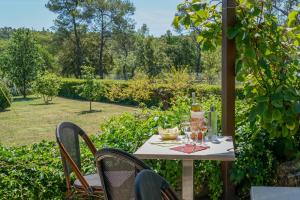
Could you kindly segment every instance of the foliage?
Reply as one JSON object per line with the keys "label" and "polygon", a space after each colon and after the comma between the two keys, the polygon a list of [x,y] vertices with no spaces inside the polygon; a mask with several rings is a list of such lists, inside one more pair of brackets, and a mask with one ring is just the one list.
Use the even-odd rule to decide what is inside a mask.
{"label": "foliage", "polygon": [[190,29],[194,27],[197,28],[197,42],[201,43],[202,49],[207,50],[216,48],[217,46],[221,44],[221,17],[220,0],[216,3],[210,3],[206,1],[200,0],[187,0],[177,6],[177,12],[175,18],[174,16],[173,25],[178,28]]}
{"label": "foliage", "polygon": [[0,81],[0,111],[2,111],[11,106],[12,98],[12,96],[9,90],[5,84],[4,82]]}
{"label": "foliage", "polygon": [[[125,114],[111,119],[106,123],[102,125],[101,129],[104,134],[99,136],[106,146],[123,149],[128,152],[132,153],[136,151],[149,137],[158,132],[157,128],[166,124],[170,124],[174,126],[178,125],[181,121],[182,115],[190,113],[190,100],[187,98],[179,98],[172,103],[172,107],[167,111],[155,110],[144,110],[140,113],[132,114]],[[197,162],[195,167],[195,181],[196,193],[199,193],[207,183],[209,185],[210,195],[213,199],[218,199],[222,193],[222,189],[220,183],[221,179],[220,166],[218,162],[208,162]],[[170,161],[162,160],[158,161],[154,160],[150,160],[146,162],[156,171],[168,180],[175,188],[179,189],[181,185],[181,162],[177,161]],[[203,102],[203,107],[207,108],[214,102],[220,106],[220,101],[216,101],[212,99],[212,101]]]}
{"label": "foliage", "polygon": [[7,148],[0,146],[0,162],[1,166],[0,171],[0,195],[2,199],[61,199],[65,190],[65,183],[63,176],[62,166],[59,157],[59,152],[54,142],[44,142],[31,146],[27,146],[15,148]]}
{"label": "foliage", "polygon": [[42,74],[39,74],[33,84],[33,88],[36,93],[42,96],[45,103],[46,104],[47,104],[51,101],[54,96],[57,96],[59,91],[61,82],[58,76],[52,73],[46,72]]}
{"label": "foliage", "polygon": [[236,70],[238,79],[245,82],[245,88],[246,98],[253,104],[249,118],[253,125],[255,121],[259,121],[260,125],[269,132],[271,137],[282,137],[291,138],[296,134],[300,134],[299,130],[300,108],[300,95],[299,91],[300,87],[300,81],[297,74],[299,71],[299,46],[300,38],[296,36],[299,32],[299,24],[297,16],[300,10],[296,10],[290,13],[287,25],[281,26],[278,23],[278,19],[273,15],[265,11],[273,5],[269,1],[252,3],[240,1],[237,14],[238,20],[237,24],[229,30],[228,35],[231,38],[235,38],[238,55],[236,62]]}
{"label": "foliage", "polygon": [[[101,89],[98,90],[96,100],[104,102],[113,102],[130,105],[136,105],[143,104],[149,107],[154,106],[160,106],[166,108],[170,105],[171,99],[175,96],[183,94],[185,95],[189,94],[194,90],[199,97],[208,97],[211,95],[221,96],[221,87],[217,85],[210,85],[194,83],[185,80],[192,80],[189,75],[184,75],[179,72],[173,80],[173,75],[164,75],[165,79],[150,79],[146,77],[138,77],[135,79],[129,81],[115,80],[96,80],[96,83],[101,85]],[[79,95],[80,91],[77,89],[83,86],[84,80],[80,79],[71,79],[63,78],[59,96],[78,99],[83,99],[88,100]],[[240,100],[244,97],[242,88],[238,87],[236,89],[236,95]],[[173,81],[175,80],[181,80],[179,81]]]}
{"label": "foliage", "polygon": [[[292,137],[299,131],[300,101],[299,87],[300,83],[298,74],[299,72],[299,38],[296,34],[299,34],[299,8],[291,11],[286,22],[283,26],[279,25],[278,20],[275,15],[267,11],[274,9],[272,1],[244,1],[242,0],[237,2],[237,23],[227,31],[229,39],[235,39],[238,54],[236,62],[237,80],[245,82],[245,89],[246,97],[253,106],[248,119],[253,123],[258,120],[263,128],[267,129],[271,137]],[[218,10],[215,5],[209,6],[199,0],[197,1],[188,1],[178,6],[179,11],[184,10],[184,14],[175,17],[174,22],[176,26],[183,25],[187,28],[196,24],[207,31],[219,30],[213,28],[220,23]],[[205,42],[209,41],[213,41],[211,36],[202,31],[198,37]],[[214,45],[207,45],[210,47],[216,46]]]}
{"label": "foliage", "polygon": [[[57,145],[52,142],[44,142],[31,146],[5,148],[0,146],[0,160],[1,164],[0,175],[0,193],[5,199],[30,198],[37,194],[39,198],[43,198],[60,199],[65,189],[65,185],[63,173]],[[102,147],[110,147],[119,148],[131,153],[135,152],[150,136],[157,133],[158,126],[176,126],[181,122],[183,114],[189,114],[191,99],[178,96],[172,103],[170,109],[163,111],[159,109],[145,109],[132,114],[126,113],[120,116],[113,117],[101,126],[102,134],[90,137],[98,149]],[[246,111],[250,105],[245,107],[245,101],[237,101],[237,120],[238,127],[236,140],[237,150],[237,160],[232,171],[232,179],[238,186],[241,197],[245,197],[249,192],[249,187],[252,183],[259,184],[271,183],[274,170],[274,158],[270,151],[274,145],[273,140],[270,140],[268,136],[260,133],[259,130],[253,135],[246,118],[244,116]],[[213,161],[197,161],[195,164],[195,188],[196,194],[205,194],[205,188],[209,189],[209,194],[212,199],[218,199],[222,193],[222,187],[220,163]],[[179,191],[181,187],[181,165],[180,161],[152,160],[147,162],[152,168],[163,176]],[[203,96],[199,99],[204,110],[208,110],[212,104],[215,106],[218,113],[218,120],[220,123],[221,111],[221,101],[220,96],[213,96],[205,97]],[[87,173],[96,170],[93,166],[93,159],[87,148],[83,144],[83,148],[81,152],[83,160],[83,171]],[[6,190],[9,186],[10,190]]]}
{"label": "foliage", "polygon": [[[15,147],[7,148],[0,146],[0,194],[3,199],[17,199],[21,198],[28,199],[61,199],[65,189],[63,170],[57,145],[53,142],[42,142],[31,146]],[[155,110],[146,110],[133,114],[124,114],[120,116],[111,118],[101,128],[103,134],[90,136],[98,150],[104,146],[109,147],[119,148],[131,153],[135,152],[150,136],[157,133],[157,127],[161,122],[158,118],[167,117],[167,123],[179,124],[182,113],[189,113],[190,100],[186,98],[179,98],[173,103],[171,108],[167,111]],[[196,170],[195,187],[200,190],[207,184],[209,186],[210,194],[213,199],[218,199],[222,192],[220,181],[220,165],[216,162],[205,162],[196,162]],[[180,189],[181,183],[181,166],[179,161],[159,161],[153,160],[147,162],[152,168],[166,178],[175,188]],[[95,172],[93,158],[87,147],[81,143],[83,148],[81,152],[82,157],[83,171],[87,173]],[[208,107],[211,101],[206,101],[204,107]]]}
{"label": "foliage", "polygon": [[216,48],[215,50],[211,50],[203,52],[202,59],[203,64],[205,67],[202,75],[208,84],[216,84],[220,83],[220,79],[221,72],[220,74],[221,68],[221,48]]}
{"label": "foliage", "polygon": [[134,13],[135,9],[134,5],[130,1],[116,0],[99,1],[97,0],[88,0],[83,6],[85,18],[89,26],[93,28],[91,29],[99,34],[99,62],[97,66],[100,78],[104,78],[104,68],[103,61],[104,53],[106,49],[106,45],[107,39],[111,37],[111,33],[115,31],[115,36],[119,36],[118,39],[122,38],[120,42],[123,50],[128,51],[128,41],[130,42],[128,35],[131,35],[131,33],[134,28],[134,23],[132,23],[131,17]]}
{"label": "foliage", "polygon": [[85,99],[89,100],[90,104],[90,111],[92,111],[92,101],[96,100],[100,87],[100,85],[95,81],[95,77],[94,72],[95,72],[94,68],[87,66],[86,66],[82,68],[84,83],[78,88],[80,92],[79,95]]}
{"label": "foliage", "polygon": [[33,80],[35,79],[40,68],[40,65],[42,61],[39,55],[38,49],[36,43],[32,34],[29,29],[19,29],[14,32],[12,37],[10,40],[7,52],[5,56],[5,69],[6,73],[11,79],[14,83],[19,89],[24,98],[25,98]]}
{"label": "foliage", "polygon": [[[249,194],[249,189],[251,185],[273,184],[274,174],[276,163],[293,158],[297,153],[299,146],[300,91],[299,66],[299,5],[297,9],[293,1],[284,1],[280,3],[268,0],[264,1],[255,1],[239,0],[236,9],[237,17],[235,25],[228,30],[227,37],[235,40],[237,52],[236,67],[237,80],[244,83],[245,103],[247,109],[242,109],[243,115],[236,114],[245,121],[237,121],[236,143],[237,147],[237,160],[232,171],[232,177],[237,186],[240,197],[247,198]],[[175,26],[182,26],[188,29],[192,26],[196,26],[203,31],[198,32],[198,40],[203,42],[203,48],[209,50],[216,47],[221,36],[221,30],[215,27],[221,24],[220,15],[221,10],[218,3],[209,5],[205,2],[200,0],[186,1],[178,6],[178,14],[174,20]],[[287,16],[280,19],[277,11],[281,12]],[[284,10],[282,5],[288,5]],[[237,113],[241,112],[237,109]]]}
{"label": "foliage", "polygon": [[57,30],[56,35],[58,40],[61,45],[70,44],[65,46],[64,50],[72,50],[70,51],[66,51],[69,55],[63,59],[63,63],[67,61],[68,64],[72,65],[74,74],[77,78],[81,76],[80,68],[83,63],[83,59],[82,44],[81,40],[82,38],[82,34],[85,30],[81,23],[82,18],[82,14],[80,8],[81,4],[82,4],[80,0],[69,1],[59,0],[49,0],[46,6],[49,10],[59,15],[55,21],[55,23]]}
{"label": "foliage", "polygon": [[231,171],[231,179],[235,185],[237,185],[236,189],[238,196],[242,199],[249,199],[250,191],[251,186],[270,185],[274,184],[274,180],[276,169],[276,159],[273,154],[274,142],[270,137],[267,132],[263,132],[261,129],[257,129],[254,133],[248,121],[244,123],[239,125],[236,132],[236,144],[237,148],[236,153],[237,160],[235,162]]}

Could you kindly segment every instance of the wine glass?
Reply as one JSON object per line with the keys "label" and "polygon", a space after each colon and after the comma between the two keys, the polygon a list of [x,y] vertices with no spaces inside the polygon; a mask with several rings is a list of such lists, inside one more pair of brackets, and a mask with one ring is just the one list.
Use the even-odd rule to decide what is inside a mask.
{"label": "wine glass", "polygon": [[202,138],[201,144],[204,146],[206,146],[205,141],[205,133],[207,132],[208,128],[206,125],[203,125],[200,130],[201,130]]}
{"label": "wine glass", "polygon": [[193,121],[192,123],[191,121],[191,126],[192,138],[194,142],[195,145],[198,141],[198,134],[200,131],[200,123],[197,121]]}
{"label": "wine glass", "polygon": [[186,121],[188,122],[185,122],[181,123],[181,129],[185,135],[185,144],[188,144],[190,140],[191,135],[190,122]]}

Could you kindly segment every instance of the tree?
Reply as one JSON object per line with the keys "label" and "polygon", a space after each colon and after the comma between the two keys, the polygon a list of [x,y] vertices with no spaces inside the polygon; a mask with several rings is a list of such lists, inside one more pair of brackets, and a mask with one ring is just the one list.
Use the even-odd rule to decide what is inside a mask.
{"label": "tree", "polygon": [[111,38],[112,32],[117,29],[122,27],[121,24],[123,23],[127,23],[129,17],[134,14],[135,8],[133,4],[128,1],[118,0],[105,0],[107,1],[99,0],[88,0],[85,5],[85,16],[87,21],[91,26],[93,31],[99,32],[99,56],[98,71],[100,78],[104,78],[105,67],[103,64],[104,53],[106,49],[106,45],[108,38]]}
{"label": "tree", "polygon": [[[82,23],[81,9],[82,9],[80,0],[50,0],[46,5],[47,9],[59,15],[55,21],[55,24],[57,28],[57,32],[59,40],[63,42],[67,39],[71,41],[74,46],[74,52],[72,52],[72,58],[75,62],[70,62],[75,69],[74,72],[76,77],[81,77],[81,67],[83,63],[84,59],[81,41],[82,33],[84,30]],[[70,46],[67,47],[70,48]]]}
{"label": "tree", "polygon": [[165,53],[167,57],[165,59],[169,60],[167,64],[169,69],[173,68],[174,66],[176,70],[180,70],[185,69],[189,66],[194,66],[195,54],[195,46],[190,36],[186,36],[182,35],[176,36],[172,35],[171,31],[168,30],[166,34],[161,37],[161,42],[163,46],[163,48],[162,48]]}
{"label": "tree", "polygon": [[202,57],[203,72],[203,76],[202,78],[206,80],[208,84],[219,84],[221,67],[221,51],[220,47],[219,47],[214,50],[204,51]]}
{"label": "tree", "polygon": [[45,74],[39,74],[34,82],[33,87],[34,91],[42,96],[45,103],[46,104],[48,104],[52,100],[54,96],[57,96],[60,88],[61,82],[58,76],[55,74],[47,72],[43,73]]}
{"label": "tree", "polygon": [[[293,7],[289,13],[286,21],[282,25],[277,15],[271,12],[274,8],[274,2],[270,0],[262,1],[250,1],[238,0],[236,10],[237,18],[235,25],[228,30],[227,35],[228,39],[235,39],[235,42],[237,51],[235,71],[237,76],[237,80],[244,83],[245,99],[250,107],[248,115],[251,127],[255,129],[258,123],[263,130],[269,133],[272,138],[282,138],[289,143],[296,137],[300,136],[300,104],[299,52],[299,45],[300,41],[299,34],[299,8]],[[205,28],[205,32],[201,32],[198,36],[203,42],[208,44],[208,47],[214,47],[213,40],[218,38],[209,33],[217,30],[210,29],[219,25],[220,20],[212,20],[217,14],[218,10],[213,11],[213,6],[211,6],[207,15],[203,17],[201,13],[205,13],[205,8],[197,5],[202,1],[200,0],[194,1],[185,1],[187,5],[185,15],[175,18],[174,23],[183,25],[188,28],[192,24],[199,24]]]}
{"label": "tree", "polygon": [[32,33],[29,29],[22,29],[15,30],[11,39],[10,40],[6,56],[5,57],[6,60],[5,65],[6,74],[9,76],[14,83],[19,89],[24,98],[25,98],[33,80],[36,78],[38,72],[41,68],[42,61],[40,57],[36,43]]}
{"label": "tree", "polygon": [[88,100],[90,104],[89,110],[91,113],[92,109],[92,101],[95,101],[98,95],[99,89],[100,89],[99,85],[96,81],[95,76],[95,69],[92,67],[86,66],[82,68],[83,73],[83,77],[85,81],[83,85],[78,88],[80,92],[80,96]]}
{"label": "tree", "polygon": [[116,56],[118,61],[118,64],[120,64],[122,69],[122,73],[125,80],[128,80],[128,75],[129,69],[127,68],[132,68],[134,64],[134,56],[131,52],[134,48],[134,42],[135,38],[134,31],[134,23],[128,19],[128,20],[123,21],[116,24],[116,26],[113,31],[114,47],[114,51],[116,52]]}

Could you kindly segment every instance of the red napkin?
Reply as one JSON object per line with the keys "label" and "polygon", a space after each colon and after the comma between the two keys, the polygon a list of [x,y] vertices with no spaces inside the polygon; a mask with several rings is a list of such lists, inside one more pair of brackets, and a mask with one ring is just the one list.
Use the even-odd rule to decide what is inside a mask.
{"label": "red napkin", "polygon": [[200,151],[205,150],[209,148],[209,146],[202,146],[196,145],[195,147],[191,144],[187,144],[183,146],[179,146],[175,147],[169,149],[182,152],[189,154]]}

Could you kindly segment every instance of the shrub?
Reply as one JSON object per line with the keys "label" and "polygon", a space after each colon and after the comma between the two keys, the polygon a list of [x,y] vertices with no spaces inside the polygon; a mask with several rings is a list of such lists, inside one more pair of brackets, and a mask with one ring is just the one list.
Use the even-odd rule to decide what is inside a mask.
{"label": "shrub", "polygon": [[45,74],[39,74],[33,85],[34,91],[38,94],[42,96],[45,103],[46,104],[47,104],[51,101],[53,97],[58,95],[58,92],[60,88],[60,79],[55,74],[47,72],[43,73]]}
{"label": "shrub", "polygon": [[83,70],[84,83],[78,87],[78,91],[80,91],[79,95],[83,98],[88,100],[90,104],[89,111],[92,111],[92,101],[95,101],[98,95],[98,92],[100,92],[100,87],[99,83],[96,83],[94,72],[95,74],[95,72],[94,68],[86,66],[84,66],[82,72]]}
{"label": "shrub", "polygon": [[[144,77],[128,81],[112,80],[97,80],[96,82],[103,86],[99,90],[96,100],[98,101],[119,103],[129,105],[138,105],[143,104],[149,107],[154,106],[158,106],[162,107],[166,109],[171,105],[171,102],[174,97],[191,94],[192,90],[196,92],[197,96],[202,97],[208,97],[212,95],[220,97],[221,95],[221,87],[217,85],[211,85],[201,84],[189,82],[174,81],[166,76],[164,80],[152,80]],[[78,99],[85,99],[78,94],[81,92],[76,89],[85,82],[81,79],[68,79],[64,78],[61,88],[59,92],[59,96]],[[236,95],[239,99],[243,99],[243,92],[242,88],[238,87],[236,89]],[[178,76],[177,80],[180,80],[180,77]]]}
{"label": "shrub", "polygon": [[12,97],[9,90],[6,85],[2,82],[0,80],[0,111],[2,111],[11,106],[12,98]]}
{"label": "shrub", "polygon": [[274,144],[274,140],[272,140],[267,132],[263,132],[259,127],[257,130],[253,130],[250,126],[249,121],[246,124],[240,125],[236,132],[236,143],[237,147],[236,156],[237,158],[235,162],[231,171],[231,178],[233,182],[236,186],[237,195],[242,199],[249,199],[250,191],[251,186],[268,185],[274,184],[274,179],[276,170],[276,159],[272,150]]}

